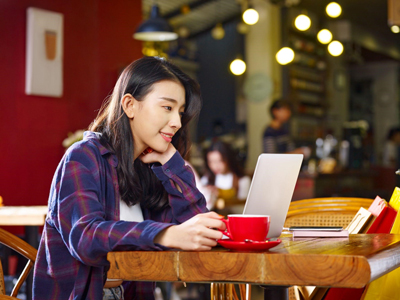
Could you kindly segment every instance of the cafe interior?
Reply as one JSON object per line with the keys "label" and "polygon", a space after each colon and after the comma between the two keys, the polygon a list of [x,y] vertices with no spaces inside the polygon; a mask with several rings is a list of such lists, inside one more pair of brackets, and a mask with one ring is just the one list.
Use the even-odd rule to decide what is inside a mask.
{"label": "cafe interior", "polygon": [[[56,168],[67,148],[81,139],[84,132],[97,115],[100,107],[112,90],[122,70],[133,61],[144,56],[157,56],[171,61],[200,84],[203,104],[198,120],[190,127],[191,149],[186,159],[199,177],[198,186],[207,198],[208,208],[222,215],[242,212],[259,154],[265,153],[264,132],[273,120],[269,108],[279,98],[290,106],[291,116],[283,125],[292,144],[304,154],[291,202],[317,198],[380,198],[389,201],[400,182],[400,176],[395,174],[400,167],[400,0],[244,0],[75,0],[65,1],[43,0],[2,0],[0,4],[1,67],[0,136],[1,140],[0,175],[0,227],[24,239],[37,248],[42,225],[40,221],[26,224],[17,222],[18,207],[42,207],[47,205],[50,185]],[[243,196],[228,192],[232,187],[208,190],[207,172],[212,172],[208,163],[210,146],[221,141],[228,146],[243,177],[248,178]],[[195,284],[191,289],[178,285],[159,284],[159,299],[210,299],[209,286]],[[21,271],[20,261],[13,253],[0,247],[6,284]],[[18,296],[22,299],[30,298],[29,283]],[[2,214],[1,210],[8,207],[16,208],[11,215]],[[261,292],[254,286],[252,299],[256,299]]]}

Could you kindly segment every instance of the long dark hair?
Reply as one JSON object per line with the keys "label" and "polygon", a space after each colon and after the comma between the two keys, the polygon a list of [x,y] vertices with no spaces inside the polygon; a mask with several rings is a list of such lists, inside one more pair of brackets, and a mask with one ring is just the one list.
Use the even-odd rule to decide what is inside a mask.
{"label": "long dark hair", "polygon": [[208,184],[215,185],[215,180],[216,176],[209,167],[207,159],[208,153],[216,151],[220,153],[223,161],[227,166],[229,171],[233,173],[234,177],[233,187],[237,190],[238,188],[238,180],[244,176],[244,172],[239,161],[237,156],[233,148],[227,143],[220,140],[215,140],[211,145],[205,152],[204,160],[205,162],[206,171],[204,175],[208,178]]}
{"label": "long dark hair", "polygon": [[201,107],[201,98],[199,85],[176,66],[164,59],[152,57],[144,57],[131,63],[121,74],[115,86],[112,94],[103,105],[97,117],[90,126],[89,130],[102,133],[102,142],[118,157],[118,165],[117,169],[119,188],[121,199],[130,206],[140,202],[145,208],[158,210],[168,205],[168,198],[165,189],[150,168],[139,159],[133,160],[134,143],[129,120],[122,107],[121,100],[125,94],[131,94],[137,101],[143,101],[146,95],[151,91],[154,84],[163,80],[171,80],[182,84],[185,90],[185,110],[181,120],[182,126],[173,137],[172,143],[184,158],[189,150],[189,131],[188,124],[190,120],[198,115]]}

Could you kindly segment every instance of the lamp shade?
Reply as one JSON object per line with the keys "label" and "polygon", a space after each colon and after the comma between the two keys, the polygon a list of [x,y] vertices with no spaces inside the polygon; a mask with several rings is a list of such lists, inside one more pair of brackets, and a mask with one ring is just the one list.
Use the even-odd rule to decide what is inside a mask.
{"label": "lamp shade", "polygon": [[172,29],[166,20],[160,16],[159,8],[157,5],[153,5],[151,9],[150,17],[146,20],[140,24],[133,36],[134,39],[145,41],[169,41],[174,40],[178,38],[178,34],[172,31]]}

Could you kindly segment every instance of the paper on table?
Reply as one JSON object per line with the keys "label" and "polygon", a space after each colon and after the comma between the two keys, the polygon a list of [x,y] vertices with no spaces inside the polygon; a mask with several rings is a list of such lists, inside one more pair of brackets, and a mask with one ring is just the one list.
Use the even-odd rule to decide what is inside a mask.
{"label": "paper on table", "polygon": [[303,230],[299,230],[297,231],[293,231],[293,238],[297,238],[314,237],[324,238],[339,237],[349,237],[349,232],[348,230],[334,231],[323,231],[321,230],[317,231]]}

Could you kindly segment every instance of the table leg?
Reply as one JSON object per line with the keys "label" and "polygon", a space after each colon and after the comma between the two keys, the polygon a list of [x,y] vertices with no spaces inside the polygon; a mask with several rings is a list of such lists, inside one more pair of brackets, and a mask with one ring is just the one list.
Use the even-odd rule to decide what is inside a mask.
{"label": "table leg", "polygon": [[211,300],[219,300],[217,299],[218,291],[218,283],[212,283],[210,284],[211,288],[210,294],[211,296]]}
{"label": "table leg", "polygon": [[[39,243],[39,239],[38,241],[39,234],[38,227],[36,226],[25,226],[25,238],[27,243],[28,243],[35,248],[38,249]],[[31,272],[27,278],[26,283],[26,300],[32,300],[33,276],[32,270]]]}
{"label": "table leg", "polygon": [[289,295],[288,290],[289,286],[261,286],[264,290],[264,300],[289,300]]}

